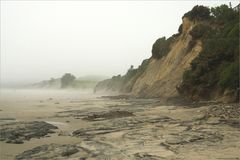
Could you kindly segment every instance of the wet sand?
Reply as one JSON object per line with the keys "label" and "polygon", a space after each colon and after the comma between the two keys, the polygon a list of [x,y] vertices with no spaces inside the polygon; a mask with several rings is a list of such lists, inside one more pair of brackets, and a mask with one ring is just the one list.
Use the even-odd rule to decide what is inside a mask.
{"label": "wet sand", "polygon": [[[38,135],[28,140],[22,139],[22,144],[7,143],[5,140],[14,137],[6,137],[0,141],[0,159],[6,160],[15,159],[86,159],[97,159],[136,160],[140,159],[149,160],[153,159],[180,160],[221,160],[239,160],[240,154],[240,127],[239,123],[240,119],[238,115],[231,117],[217,116],[213,114],[209,114],[209,110],[220,105],[228,108],[221,104],[206,105],[202,105],[192,108],[188,106],[168,105],[162,105],[158,99],[125,99],[97,98],[101,95],[93,95],[88,92],[73,91],[21,90],[2,90],[0,102],[0,118],[1,132],[12,129],[17,132],[19,128],[15,127],[19,122],[25,126],[29,122],[45,122],[58,128],[51,130],[55,133],[50,132],[45,135]],[[21,137],[17,134],[14,138],[23,138],[32,128],[26,131],[21,127]],[[239,109],[239,104],[232,104],[238,107]],[[34,136],[35,132],[30,135]]]}

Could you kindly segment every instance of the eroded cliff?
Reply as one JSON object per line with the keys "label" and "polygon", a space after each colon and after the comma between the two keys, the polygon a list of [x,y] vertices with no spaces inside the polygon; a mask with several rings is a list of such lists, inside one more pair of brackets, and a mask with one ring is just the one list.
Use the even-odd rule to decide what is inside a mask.
{"label": "eroded cliff", "polygon": [[175,87],[180,84],[184,70],[190,67],[191,62],[200,52],[202,48],[202,44],[200,39],[191,49],[189,45],[192,39],[191,35],[189,33],[195,25],[199,23],[195,23],[191,21],[185,17],[182,24],[182,30],[181,34],[176,37],[170,46],[170,50],[168,54],[160,59],[151,58],[148,66],[141,76],[136,81],[131,92],[134,95],[142,97],[165,97],[176,96],[178,93]]}
{"label": "eroded cliff", "polygon": [[190,67],[191,62],[200,52],[202,48],[202,44],[200,40],[191,48],[189,46],[192,39],[191,35],[189,33],[195,25],[199,24],[201,22],[196,22],[190,21],[187,17],[183,17],[182,30],[178,35],[171,36],[172,40],[170,44],[169,43],[170,51],[166,55],[158,59],[151,57],[148,61],[146,67],[139,72],[139,69],[142,65],[136,70],[136,73],[129,76],[126,80],[126,75],[128,75],[130,71],[123,77],[119,76],[115,76],[111,79],[100,82],[95,89],[97,91],[103,90],[106,91],[120,91],[120,92],[133,94],[134,96],[141,97],[163,97],[176,96],[178,93],[176,87],[181,81],[184,70]]}
{"label": "eroded cliff", "polygon": [[[193,100],[210,99],[228,101],[236,101],[239,90],[239,36],[238,32],[239,28],[239,11],[235,11],[227,6],[223,5],[218,7],[209,9],[209,8],[202,6],[196,6],[190,11],[185,14],[182,19],[182,23],[179,28],[179,33],[172,36],[167,39],[164,37],[160,38],[153,44],[152,53],[152,57],[146,60],[136,69],[130,68],[125,76],[115,76],[111,79],[101,82],[96,86],[95,91],[115,91],[143,98],[164,98],[175,97],[180,95]],[[227,93],[229,97],[235,97],[226,99],[222,98]]]}

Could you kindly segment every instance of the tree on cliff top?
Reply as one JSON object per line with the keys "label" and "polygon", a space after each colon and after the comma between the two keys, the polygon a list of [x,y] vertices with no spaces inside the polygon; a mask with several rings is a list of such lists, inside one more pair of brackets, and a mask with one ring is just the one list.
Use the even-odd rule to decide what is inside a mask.
{"label": "tree on cliff top", "polygon": [[222,24],[230,21],[234,19],[235,19],[238,14],[239,13],[235,12],[232,8],[230,8],[226,5],[222,5],[214,8],[211,8],[211,12],[213,16],[216,19],[214,20],[220,24]]}
{"label": "tree on cliff top", "polygon": [[193,7],[193,9],[185,14],[184,14],[183,18],[186,17],[190,19],[191,20],[202,20],[209,19],[211,17],[210,14],[210,9],[207,7],[201,5],[197,5]]}
{"label": "tree on cliff top", "polygon": [[61,88],[65,88],[71,85],[76,78],[75,76],[69,73],[64,74],[61,78]]}

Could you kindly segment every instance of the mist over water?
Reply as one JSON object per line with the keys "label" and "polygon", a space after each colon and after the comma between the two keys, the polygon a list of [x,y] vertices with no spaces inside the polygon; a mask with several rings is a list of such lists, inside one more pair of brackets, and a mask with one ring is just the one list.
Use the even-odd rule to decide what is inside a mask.
{"label": "mist over water", "polygon": [[0,90],[0,101],[9,100],[18,100],[22,101],[43,100],[48,100],[52,99],[65,100],[71,101],[72,100],[86,100],[96,98],[100,96],[101,95],[93,94],[93,90],[81,90],[67,89],[61,90],[63,89],[20,89],[6,88]]}

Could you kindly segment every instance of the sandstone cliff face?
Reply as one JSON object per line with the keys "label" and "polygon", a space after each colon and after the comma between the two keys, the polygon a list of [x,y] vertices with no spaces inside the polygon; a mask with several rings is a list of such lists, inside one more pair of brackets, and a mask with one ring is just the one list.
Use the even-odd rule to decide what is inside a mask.
{"label": "sandstone cliff face", "polygon": [[192,22],[187,17],[183,18],[182,29],[181,34],[180,34],[174,38],[170,45],[170,51],[164,56],[159,59],[151,58],[149,60],[145,60],[142,65],[140,65],[136,72],[129,77],[127,73],[125,76],[115,76],[111,79],[106,80],[99,83],[95,88],[95,92],[100,92],[104,91],[111,92],[129,93],[137,97],[149,98],[158,97],[162,97],[166,98],[170,97],[177,96],[178,92],[177,93],[176,87],[181,81],[183,73],[186,69],[190,67],[191,61],[198,55],[202,48],[202,44],[200,40],[195,43],[193,47],[190,48],[189,46],[192,39],[191,35],[189,33],[195,25],[199,24],[199,22]]}
{"label": "sandstone cliff face", "polygon": [[191,61],[201,52],[202,46],[201,41],[197,41],[193,48],[189,49],[189,44],[192,38],[189,33],[194,26],[199,23],[190,21],[188,18],[183,18],[182,32],[174,41],[171,45],[171,49],[169,53],[164,57],[163,56],[160,60],[151,58],[149,64],[143,74],[138,78],[133,86],[131,93],[136,96],[149,98],[152,97],[168,97],[177,96],[178,92],[177,93],[176,87],[181,81],[183,73],[186,69],[190,67]]}

